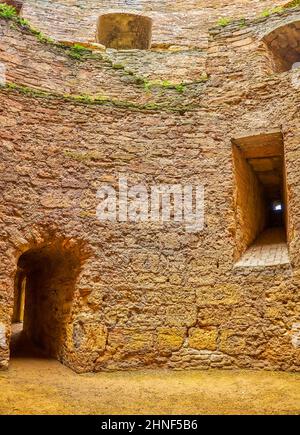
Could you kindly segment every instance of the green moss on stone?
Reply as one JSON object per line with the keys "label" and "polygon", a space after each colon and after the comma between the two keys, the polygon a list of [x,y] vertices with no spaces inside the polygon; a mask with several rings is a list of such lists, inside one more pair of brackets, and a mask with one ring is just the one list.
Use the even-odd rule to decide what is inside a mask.
{"label": "green moss on stone", "polygon": [[79,44],[74,44],[74,45],[70,47],[67,51],[67,53],[71,58],[79,60],[83,60],[83,58],[92,54],[92,51],[83,46]]}
{"label": "green moss on stone", "polygon": [[231,19],[227,17],[222,17],[217,21],[217,25],[221,27],[225,27],[229,25],[231,23]]}
{"label": "green moss on stone", "polygon": [[284,12],[284,7],[279,6],[271,9],[267,9],[263,10],[263,11],[260,16],[263,17],[268,17],[273,14],[277,13],[281,14],[280,13]]}
{"label": "green moss on stone", "polygon": [[[150,81],[146,78],[136,75],[132,70],[126,70],[125,64],[115,63],[107,57],[102,56],[100,53],[93,53],[93,51],[79,44],[74,44],[71,48],[68,44],[58,43],[48,37],[38,30],[32,27],[27,20],[19,17],[15,8],[6,4],[2,3],[0,5],[0,18],[10,20],[13,25],[21,30],[29,33],[36,37],[39,42],[47,44],[54,48],[62,50],[70,57],[75,60],[81,60],[91,59],[104,61],[107,64],[112,68],[116,70],[121,70],[126,75],[131,76],[134,81],[137,85],[142,86],[147,91],[154,87],[164,89],[175,90],[179,93],[183,93],[188,85],[196,84],[207,80],[208,78],[203,79],[203,77],[198,81],[186,83],[173,83],[167,80]],[[85,96],[81,96],[82,100],[86,98]]]}
{"label": "green moss on stone", "polygon": [[6,19],[16,19],[19,17],[15,8],[5,3],[1,3],[0,6],[0,17]]}
{"label": "green moss on stone", "polygon": [[148,110],[165,111],[182,113],[193,110],[195,109],[189,105],[183,106],[177,105],[179,106],[163,103],[149,102],[145,104],[140,104],[129,101],[119,100],[104,96],[77,95],[52,93],[38,89],[14,83],[8,83],[4,86],[0,86],[0,89],[8,91],[14,91],[35,98],[50,98],[63,99],[71,102],[92,105],[108,105],[120,108],[142,111]]}

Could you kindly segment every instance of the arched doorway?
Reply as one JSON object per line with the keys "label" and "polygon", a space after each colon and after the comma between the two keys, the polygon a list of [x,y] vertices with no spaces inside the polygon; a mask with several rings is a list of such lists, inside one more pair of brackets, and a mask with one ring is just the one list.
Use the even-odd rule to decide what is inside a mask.
{"label": "arched doorway", "polygon": [[17,271],[15,278],[14,303],[12,322],[12,336],[10,348],[12,356],[31,356],[41,355],[63,360],[66,352],[66,333],[68,325],[71,321],[71,315],[75,286],[81,265],[79,249],[62,242],[57,242],[29,249],[19,257]]}
{"label": "arched doorway", "polygon": [[271,31],[264,35],[262,39],[267,49],[269,59],[271,63],[271,69],[275,72],[279,73],[291,70],[295,67],[299,67],[300,57],[300,47],[298,43],[300,35],[300,20],[289,22],[275,28]]}

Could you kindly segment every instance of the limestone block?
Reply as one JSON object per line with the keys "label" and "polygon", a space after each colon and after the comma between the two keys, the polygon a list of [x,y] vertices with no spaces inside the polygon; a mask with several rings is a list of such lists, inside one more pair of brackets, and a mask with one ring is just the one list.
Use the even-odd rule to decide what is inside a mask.
{"label": "limestone block", "polygon": [[225,284],[216,284],[214,287],[206,286],[197,289],[197,303],[200,305],[220,305],[218,304],[226,305],[230,305],[237,304],[240,300],[241,296],[240,295],[240,286],[235,284],[223,283]]}
{"label": "limestone block", "polygon": [[197,317],[197,311],[195,307],[185,307],[171,306],[167,308],[166,313],[166,323],[171,326],[177,326],[175,327],[186,326],[191,326],[195,324]]}
{"label": "limestone block", "polygon": [[186,328],[176,328],[172,327],[170,328],[166,327],[162,327],[157,329],[157,338],[158,348],[167,351],[174,351],[180,349],[184,341],[184,339],[186,332]]}
{"label": "limestone block", "polygon": [[209,350],[213,351],[217,349],[217,342],[218,330],[214,326],[210,328],[191,328],[189,332],[189,337],[188,342],[190,347],[200,350]]}
{"label": "limestone block", "polygon": [[229,330],[223,330],[221,331],[220,340],[220,349],[221,351],[230,355],[236,355],[240,354],[244,352],[246,347],[245,338],[238,335],[236,330],[232,330],[228,329]]}
{"label": "limestone block", "polygon": [[118,351],[125,353],[142,353],[147,352],[152,349],[153,345],[153,331],[145,331],[137,329],[116,328],[110,332],[108,338],[108,344],[113,352]]}
{"label": "limestone block", "polygon": [[0,348],[5,349],[7,348],[6,329],[6,328],[5,324],[1,323],[0,324]]}

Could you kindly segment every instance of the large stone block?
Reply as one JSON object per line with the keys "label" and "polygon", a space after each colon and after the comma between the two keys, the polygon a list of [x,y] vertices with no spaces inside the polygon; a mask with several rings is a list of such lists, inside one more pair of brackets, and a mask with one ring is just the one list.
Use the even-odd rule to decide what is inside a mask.
{"label": "large stone block", "polygon": [[240,293],[241,289],[239,285],[233,284],[225,283],[223,284],[217,284],[214,286],[205,286],[197,289],[197,303],[200,305],[232,305],[236,304],[240,301],[241,297]]}
{"label": "large stone block", "polygon": [[149,352],[153,347],[153,332],[145,330],[124,328],[116,328],[110,332],[108,336],[108,345],[112,352],[130,353],[129,354]]}
{"label": "large stone block", "polygon": [[221,330],[220,337],[220,343],[219,350],[230,355],[237,355],[241,354],[245,351],[246,343],[245,338],[239,335],[239,331],[235,330],[227,329],[229,330]]}
{"label": "large stone block", "polygon": [[217,328],[212,327],[210,328],[191,328],[189,332],[189,336],[188,341],[190,347],[200,350],[209,350],[213,351],[217,349],[217,342],[218,332]]}
{"label": "large stone block", "polygon": [[186,326],[190,326],[194,325],[197,319],[197,311],[196,307],[188,306],[178,306],[178,304],[166,308],[166,317],[165,322],[167,325],[179,327]]}
{"label": "large stone block", "polygon": [[186,328],[174,328],[162,327],[157,329],[157,342],[158,348],[159,350],[168,351],[174,351],[180,349],[180,348],[183,344],[186,333]]}
{"label": "large stone block", "polygon": [[[67,329],[67,342],[69,346],[72,350],[86,351],[93,352],[102,352],[105,350],[107,338],[107,328],[103,325],[96,323],[76,323],[72,326],[71,324]],[[72,335],[70,338],[70,332]]]}

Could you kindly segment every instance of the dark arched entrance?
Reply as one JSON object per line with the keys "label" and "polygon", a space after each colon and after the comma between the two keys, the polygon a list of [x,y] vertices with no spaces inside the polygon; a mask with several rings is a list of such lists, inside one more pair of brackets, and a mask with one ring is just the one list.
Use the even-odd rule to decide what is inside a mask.
{"label": "dark arched entrance", "polygon": [[19,257],[17,273],[15,279],[14,302],[11,348],[11,356],[22,356],[36,354],[62,359],[65,352],[67,326],[71,321],[71,312],[74,295],[76,280],[80,270],[80,254],[78,250],[73,248],[67,248],[63,242],[59,242],[29,249]]}

